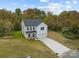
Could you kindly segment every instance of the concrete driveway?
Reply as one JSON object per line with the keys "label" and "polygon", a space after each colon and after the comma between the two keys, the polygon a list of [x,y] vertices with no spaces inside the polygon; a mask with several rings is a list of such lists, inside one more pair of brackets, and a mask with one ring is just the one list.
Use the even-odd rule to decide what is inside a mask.
{"label": "concrete driveway", "polygon": [[48,46],[51,50],[58,54],[58,56],[60,56],[65,52],[67,52],[71,50],[72,49],[70,49],[56,41],[49,38],[43,38],[45,39],[40,39],[44,44]]}

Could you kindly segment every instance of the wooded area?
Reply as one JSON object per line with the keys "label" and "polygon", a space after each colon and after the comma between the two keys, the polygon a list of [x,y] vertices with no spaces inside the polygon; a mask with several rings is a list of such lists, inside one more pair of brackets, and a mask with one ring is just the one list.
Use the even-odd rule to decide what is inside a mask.
{"label": "wooded area", "polygon": [[57,31],[63,33],[64,36],[68,38],[73,38],[71,39],[75,38],[79,38],[79,12],[75,11],[64,11],[58,15],[55,15],[52,13],[51,12],[45,13],[46,12],[36,8],[32,9],[28,9],[23,11],[20,10],[22,9],[18,8],[14,11],[16,12],[9,11],[5,9],[0,9],[0,36],[3,37],[1,36],[12,35],[10,34],[14,31],[20,31],[21,29],[21,22],[22,20],[27,18],[28,19],[40,19],[40,20],[45,22],[48,26],[48,29],[53,31]]}

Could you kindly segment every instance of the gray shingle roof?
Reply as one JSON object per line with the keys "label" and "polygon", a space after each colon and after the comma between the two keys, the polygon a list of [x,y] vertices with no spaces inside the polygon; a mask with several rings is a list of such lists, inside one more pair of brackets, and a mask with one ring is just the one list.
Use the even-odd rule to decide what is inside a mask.
{"label": "gray shingle roof", "polygon": [[41,22],[41,20],[37,19],[25,19],[24,21],[23,19],[25,26],[38,26]]}

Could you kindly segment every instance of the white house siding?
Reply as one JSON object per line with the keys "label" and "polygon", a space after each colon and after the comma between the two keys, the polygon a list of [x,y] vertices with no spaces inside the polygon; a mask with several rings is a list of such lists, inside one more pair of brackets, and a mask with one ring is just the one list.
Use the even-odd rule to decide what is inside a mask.
{"label": "white house siding", "polygon": [[[35,26],[30,26],[26,26],[24,31],[25,31],[25,34],[26,38],[28,38],[28,34],[30,33],[27,33],[26,32],[31,31],[37,31],[36,30],[36,28]],[[34,34],[36,33],[31,33],[30,34],[31,38],[33,34]],[[35,30],[33,30],[33,27],[35,28],[35,29]],[[26,29],[29,28],[29,30]],[[31,30],[30,29],[31,27]]]}
{"label": "white house siding", "polygon": [[[29,31],[37,31],[36,32],[36,38],[39,38],[36,40],[47,37],[47,25],[43,23],[42,23],[37,26],[29,26],[25,26],[23,20],[22,22],[22,32],[26,39],[27,37],[28,39],[28,33],[25,33]],[[44,27],[44,30],[41,30],[41,27]],[[32,30],[30,30],[30,27],[32,28]],[[29,30],[27,31],[27,28],[29,28]],[[34,30],[33,29],[33,27],[36,29]],[[32,34],[33,34],[33,33],[32,32]],[[35,34],[35,33],[34,32],[34,34]]]}
{"label": "white house siding", "polygon": [[22,29],[22,33],[25,37],[26,39],[27,37],[25,30],[26,32],[26,28],[23,21],[22,22],[21,24],[23,25],[21,25],[22,27],[21,31]]}
{"label": "white house siding", "polygon": [[[28,38],[28,33],[25,33],[29,31],[36,31],[36,27],[35,26],[25,26],[23,20],[22,23],[21,23],[22,25],[21,26],[22,26],[22,29],[21,29],[24,36],[25,36],[25,38]],[[36,33],[31,33],[31,36]],[[33,27],[35,28],[35,30],[33,30]],[[32,28],[32,29],[30,30],[30,27]],[[29,30],[26,29],[29,28]]]}
{"label": "white house siding", "polygon": [[[41,25],[38,25],[36,30],[37,32],[37,38],[39,39],[47,37],[47,25],[43,23],[39,24]],[[41,27],[44,27],[44,30],[41,30]]]}

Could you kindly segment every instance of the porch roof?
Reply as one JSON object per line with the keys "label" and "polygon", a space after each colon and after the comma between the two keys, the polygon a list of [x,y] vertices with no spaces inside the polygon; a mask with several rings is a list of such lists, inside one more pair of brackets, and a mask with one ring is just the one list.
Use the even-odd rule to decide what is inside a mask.
{"label": "porch roof", "polygon": [[36,31],[28,31],[25,33],[36,33]]}

